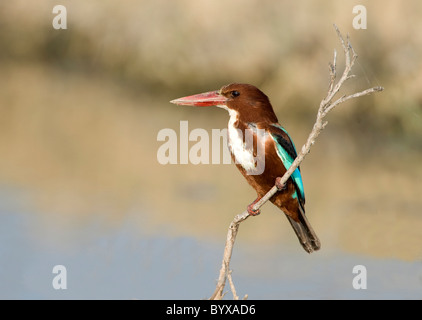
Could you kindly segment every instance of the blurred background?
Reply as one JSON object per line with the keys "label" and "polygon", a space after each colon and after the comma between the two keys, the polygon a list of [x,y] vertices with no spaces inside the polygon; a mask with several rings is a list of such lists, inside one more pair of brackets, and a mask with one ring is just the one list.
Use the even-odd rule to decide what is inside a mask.
{"label": "blurred background", "polygon": [[[386,91],[344,103],[328,116],[329,123],[301,167],[305,186],[307,215],[322,242],[322,250],[309,256],[303,251],[283,214],[269,203],[263,207],[261,216],[249,219],[241,225],[231,265],[239,296],[247,294],[253,299],[349,299],[422,299],[422,63],[422,4],[419,0],[400,1],[282,1],[232,0],[221,2],[206,0],[165,1],[161,0],[91,1],[70,0],[60,3],[48,0],[33,2],[18,0],[0,2],[0,299],[116,298],[121,299],[198,299],[210,297],[216,284],[228,225],[257,196],[233,165],[160,165],[157,160],[157,149],[164,143],[156,140],[159,131],[167,127],[179,133],[180,120],[189,121],[189,130],[227,127],[228,113],[218,108],[193,108],[171,105],[170,99],[216,89],[231,82],[252,83],[269,95],[281,124],[288,130],[299,150],[312,128],[320,102],[328,88],[328,63],[337,49],[339,74],[344,62],[341,47],[332,23],[336,23],[344,34],[348,33],[359,57],[353,71],[356,76],[341,89],[341,95],[381,85]],[[354,290],[352,268],[358,264],[367,266],[368,290]],[[52,268],[59,263],[67,267],[67,290],[54,290]],[[352,25],[354,5],[364,5],[367,10],[367,30],[355,30]],[[63,4],[67,10],[67,30],[53,29],[53,6]]]}

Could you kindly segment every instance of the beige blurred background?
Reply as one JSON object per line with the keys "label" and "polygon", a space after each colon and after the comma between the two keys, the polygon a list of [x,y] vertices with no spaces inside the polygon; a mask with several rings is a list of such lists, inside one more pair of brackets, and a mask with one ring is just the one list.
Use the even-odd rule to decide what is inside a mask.
{"label": "beige blurred background", "polygon": [[[340,45],[332,24],[336,23],[344,34],[348,33],[359,57],[354,69],[356,76],[342,88],[341,94],[383,85],[385,92],[345,103],[329,115],[329,124],[302,165],[307,214],[322,242],[322,250],[417,262],[422,256],[422,65],[422,3],[418,1],[279,1],[135,1],[66,1],[68,30],[54,30],[52,26],[54,1],[33,2],[17,0],[0,3],[0,182],[3,188],[13,188],[25,191],[24,205],[42,221],[54,221],[55,226],[78,227],[100,221],[104,229],[119,229],[129,218],[132,225],[151,235],[186,236],[222,244],[229,221],[255,199],[255,194],[233,165],[159,165],[156,153],[162,142],[157,141],[157,133],[165,127],[179,132],[180,120],[189,120],[189,128],[226,128],[228,117],[224,111],[216,108],[197,109],[172,105],[168,101],[182,96],[218,89],[229,82],[244,82],[256,85],[269,96],[280,121],[292,136],[298,149],[303,144],[312,127],[319,103],[326,93],[328,82],[328,64],[336,48],[339,53],[339,68],[343,61]],[[259,217],[250,219],[241,226],[239,242],[257,245],[281,244],[295,251],[302,250],[285,218],[268,203]],[[352,28],[353,8],[357,3],[367,7],[367,30],[356,30]]]}

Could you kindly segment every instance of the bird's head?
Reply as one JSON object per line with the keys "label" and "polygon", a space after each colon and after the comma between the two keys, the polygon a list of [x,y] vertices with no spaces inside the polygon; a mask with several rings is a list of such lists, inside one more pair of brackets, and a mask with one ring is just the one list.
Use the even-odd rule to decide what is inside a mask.
{"label": "bird's head", "polygon": [[268,98],[264,93],[253,85],[233,83],[224,86],[219,90],[188,96],[170,101],[170,102],[179,105],[185,105],[201,107],[211,106],[215,106],[223,108],[229,111],[235,111],[238,115],[246,121],[256,122],[261,121],[268,121],[275,124],[278,121]]}

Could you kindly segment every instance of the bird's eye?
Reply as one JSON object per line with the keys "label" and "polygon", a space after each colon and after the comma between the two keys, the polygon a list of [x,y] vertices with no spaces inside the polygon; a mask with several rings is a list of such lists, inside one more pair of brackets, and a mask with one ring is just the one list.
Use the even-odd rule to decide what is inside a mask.
{"label": "bird's eye", "polygon": [[235,90],[231,92],[232,97],[237,97],[241,94],[237,91]]}

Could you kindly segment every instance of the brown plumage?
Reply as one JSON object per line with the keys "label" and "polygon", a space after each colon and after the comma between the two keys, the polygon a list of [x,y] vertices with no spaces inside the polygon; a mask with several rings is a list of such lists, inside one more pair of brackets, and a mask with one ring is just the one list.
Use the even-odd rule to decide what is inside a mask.
{"label": "brown plumage", "polygon": [[[267,96],[257,88],[251,85],[234,83],[224,86],[218,91],[204,93],[175,100],[172,103],[199,106],[207,106],[216,105],[227,110],[230,116],[228,131],[229,147],[233,159],[237,167],[247,181],[255,190],[259,199],[265,195],[275,184],[277,177],[282,177],[286,171],[285,163],[280,156],[287,157],[289,161],[297,157],[294,145],[286,131],[280,125]],[[276,193],[270,200],[275,205],[285,213],[299,240],[304,249],[309,253],[320,248],[320,242],[305,215],[305,201],[302,182],[299,168],[294,180],[290,177],[284,188]],[[251,174],[255,168],[249,169],[252,157],[258,162],[263,159],[258,159],[257,144],[265,141],[265,166],[260,174]],[[253,146],[246,146],[246,129],[263,129],[266,139],[264,140],[253,134]],[[252,211],[251,204],[248,208],[249,213],[255,215],[260,213]]]}

